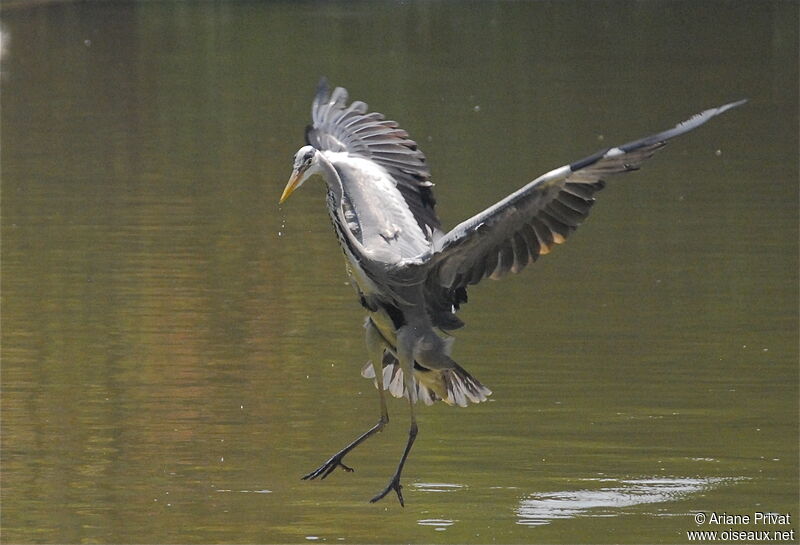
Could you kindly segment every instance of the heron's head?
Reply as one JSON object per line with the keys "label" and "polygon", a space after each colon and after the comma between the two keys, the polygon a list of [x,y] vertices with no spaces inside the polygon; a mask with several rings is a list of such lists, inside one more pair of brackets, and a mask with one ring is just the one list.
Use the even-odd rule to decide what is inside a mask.
{"label": "heron's head", "polygon": [[300,148],[294,157],[293,171],[279,201],[279,205],[285,202],[292,193],[303,184],[305,180],[319,171],[319,165],[317,157],[318,152],[313,146],[307,145]]}

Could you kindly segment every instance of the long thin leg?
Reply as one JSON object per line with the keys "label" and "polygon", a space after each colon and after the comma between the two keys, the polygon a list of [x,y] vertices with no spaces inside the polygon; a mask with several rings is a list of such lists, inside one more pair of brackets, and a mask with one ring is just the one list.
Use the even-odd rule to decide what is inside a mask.
{"label": "long thin leg", "polygon": [[377,423],[323,463],[320,467],[302,477],[303,480],[312,480],[318,478],[324,479],[338,467],[352,473],[354,469],[344,464],[342,460],[348,453],[374,434],[381,431],[389,421],[388,411],[383,388],[382,359],[386,345],[384,340],[370,320],[366,327],[366,341],[369,354],[375,370],[375,384],[379,395],[381,416]]}
{"label": "long thin leg", "polygon": [[371,504],[381,500],[393,489],[396,493],[400,503],[404,508],[404,501],[401,490],[400,478],[405,463],[408,457],[418,432],[418,428],[415,413],[415,404],[417,400],[416,380],[414,376],[413,366],[414,362],[413,349],[416,339],[411,328],[406,328],[398,333],[398,341],[397,354],[404,373],[404,380],[408,396],[410,412],[410,424],[408,440],[396,470],[388,484],[383,490],[370,500]]}
{"label": "long thin leg", "polygon": [[325,479],[335,468],[340,467],[350,473],[354,469],[344,464],[342,460],[348,453],[367,439],[376,433],[381,431],[388,421],[388,417],[381,416],[381,419],[372,427],[330,458],[318,468],[302,477],[303,480],[312,480],[318,477]]}
{"label": "long thin leg", "polygon": [[414,406],[413,402],[410,402],[411,414],[411,421],[408,440],[396,470],[387,487],[369,501],[374,503],[384,498],[392,489],[396,492],[400,505],[404,507],[404,500],[401,492],[402,488],[400,481],[401,474],[405,463],[408,457],[415,439],[417,435],[418,429],[415,416]]}

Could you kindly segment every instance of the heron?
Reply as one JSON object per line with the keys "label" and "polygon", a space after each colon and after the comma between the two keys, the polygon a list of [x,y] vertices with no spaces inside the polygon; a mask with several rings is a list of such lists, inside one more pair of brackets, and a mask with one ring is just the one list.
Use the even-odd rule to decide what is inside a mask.
{"label": "heron", "polygon": [[492,391],[451,358],[455,331],[465,325],[456,313],[467,300],[467,288],[487,278],[498,279],[510,273],[517,273],[562,242],[585,220],[608,176],[635,170],[671,139],[693,130],[726,111],[745,103],[746,99],[702,111],[673,128],[599,152],[545,173],[447,232],[438,218],[426,157],[406,131],[380,113],[369,111],[366,102],[349,100],[348,90],[338,86],[331,91],[325,77],[321,79],[313,99],[310,123],[305,130],[306,143],[294,156],[292,173],[278,202],[282,204],[309,178],[318,174],[327,185],[327,210],[345,257],[347,274],[366,313],[365,338],[369,359],[360,374],[373,381],[379,396],[379,421],[305,476],[304,480],[324,479],[339,467],[350,473],[354,469],[343,462],[346,455],[389,424],[386,392],[409,401],[410,423],[407,442],[388,484],[369,501],[378,502],[394,490],[401,506],[405,506],[400,476],[418,433],[415,405],[419,401],[429,405],[437,401],[462,407],[486,401]]}

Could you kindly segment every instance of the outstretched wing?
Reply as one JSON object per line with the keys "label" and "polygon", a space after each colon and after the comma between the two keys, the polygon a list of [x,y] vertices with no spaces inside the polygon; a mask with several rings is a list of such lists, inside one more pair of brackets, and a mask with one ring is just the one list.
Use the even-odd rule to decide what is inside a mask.
{"label": "outstretched wing", "polygon": [[668,130],[616,147],[607,149],[588,157],[544,174],[491,207],[460,224],[436,242],[433,254],[428,262],[429,270],[427,284],[430,295],[437,301],[430,301],[437,309],[448,304],[456,305],[466,300],[465,287],[470,284],[476,284],[486,277],[499,278],[510,272],[518,272],[541,255],[548,253],[554,245],[562,243],[586,218],[594,201],[594,195],[604,187],[604,179],[610,175],[638,169],[641,163],[650,157],[670,139],[695,129],[718,115],[747,101],[742,100],[716,108],[706,110]]}
{"label": "outstretched wing", "polygon": [[312,107],[312,123],[306,128],[306,142],[318,149],[341,152],[372,160],[387,170],[397,182],[397,186],[423,232],[439,230],[440,222],[434,210],[435,205],[429,171],[424,154],[397,123],[386,119],[381,113],[369,112],[367,104],[356,100],[348,106],[348,91],[340,86],[330,92],[326,78],[321,78]]}

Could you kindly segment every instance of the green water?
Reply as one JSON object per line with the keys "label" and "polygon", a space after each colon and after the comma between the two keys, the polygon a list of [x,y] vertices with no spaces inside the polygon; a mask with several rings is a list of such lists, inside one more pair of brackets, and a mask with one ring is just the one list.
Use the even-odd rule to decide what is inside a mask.
{"label": "green water", "polygon": [[[105,3],[4,6],[0,16],[5,43],[0,76],[2,135],[2,426],[0,540],[9,543],[308,543],[684,543],[690,530],[798,530],[798,6],[797,2],[273,3]],[[517,277],[474,287],[453,356],[494,392],[490,402],[464,409],[441,406],[419,408],[420,434],[405,470],[405,509],[391,497],[373,506],[367,501],[387,483],[408,433],[406,404],[390,401],[391,426],[347,457],[355,473],[337,472],[321,483],[299,478],[377,420],[377,395],[359,373],[365,359],[362,318],[326,215],[323,184],[309,182],[282,207],[276,205],[307,122],[315,84],[322,74],[401,123],[429,156],[442,220],[451,227],[552,167],[672,125],[699,110],[743,97],[751,102],[670,145],[639,172],[611,180],[585,225],[565,244]],[[792,514],[790,525],[697,525],[695,513],[753,514],[758,511]]]}

